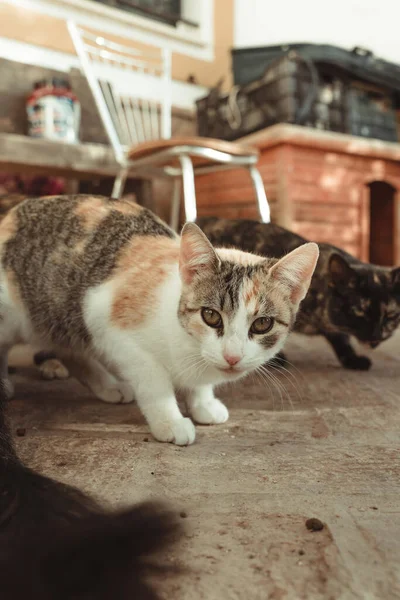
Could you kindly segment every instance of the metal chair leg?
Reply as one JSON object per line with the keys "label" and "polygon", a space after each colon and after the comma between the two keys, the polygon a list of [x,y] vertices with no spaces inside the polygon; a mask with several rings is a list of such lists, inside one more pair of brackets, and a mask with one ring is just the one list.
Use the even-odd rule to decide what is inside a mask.
{"label": "metal chair leg", "polygon": [[264,185],[260,174],[257,168],[254,165],[249,167],[249,170],[256,196],[260,215],[262,222],[269,223],[271,219],[270,213],[270,209],[265,191]]}
{"label": "metal chair leg", "polygon": [[182,172],[183,188],[185,212],[185,218],[187,222],[191,222],[196,221],[197,215],[194,172],[193,165],[190,157],[186,155],[181,155],[179,158],[181,165]]}
{"label": "metal chair leg", "polygon": [[173,183],[172,201],[170,219],[170,225],[173,230],[177,231],[179,223],[180,204],[181,186],[181,180],[178,178],[174,178]]}
{"label": "metal chair leg", "polygon": [[128,173],[128,169],[122,168],[119,172],[114,182],[113,188],[111,196],[114,199],[120,199],[122,195],[127,177]]}

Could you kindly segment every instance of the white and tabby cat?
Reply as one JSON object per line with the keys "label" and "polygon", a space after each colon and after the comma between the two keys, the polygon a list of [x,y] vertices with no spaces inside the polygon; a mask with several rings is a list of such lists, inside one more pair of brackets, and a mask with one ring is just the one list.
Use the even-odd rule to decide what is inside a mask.
{"label": "white and tabby cat", "polygon": [[10,211],[0,226],[1,271],[0,276],[0,339],[1,377],[12,392],[7,376],[7,352],[12,345],[20,341],[55,350],[72,374],[89,387],[97,397],[108,402],[130,402],[135,398],[156,439],[181,445],[191,444],[196,437],[192,419],[182,417],[175,396],[175,389],[186,390],[189,414],[195,422],[204,424],[221,423],[228,419],[228,410],[214,395],[212,386],[238,379],[263,365],[281,349],[294,322],[298,308],[308,289],[318,256],[318,246],[312,243],[305,244],[278,261],[235,250],[215,249],[195,224],[186,224],[180,238],[152,213],[131,202],[88,196],[67,196],[27,200]]}

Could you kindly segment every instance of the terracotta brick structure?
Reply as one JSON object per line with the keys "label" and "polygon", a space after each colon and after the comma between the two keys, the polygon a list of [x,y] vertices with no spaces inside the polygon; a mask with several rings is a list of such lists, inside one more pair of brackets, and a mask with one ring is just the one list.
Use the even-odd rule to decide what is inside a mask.
{"label": "terracotta brick structure", "polygon": [[[271,207],[273,221],[313,240],[332,243],[341,247],[363,260],[385,265],[400,264],[400,145],[289,125],[281,124],[253,134],[240,140],[249,145],[257,146],[261,152],[259,165]],[[232,218],[258,218],[251,182],[247,173],[243,171],[208,174],[196,179],[198,211],[201,216],[211,214]]]}

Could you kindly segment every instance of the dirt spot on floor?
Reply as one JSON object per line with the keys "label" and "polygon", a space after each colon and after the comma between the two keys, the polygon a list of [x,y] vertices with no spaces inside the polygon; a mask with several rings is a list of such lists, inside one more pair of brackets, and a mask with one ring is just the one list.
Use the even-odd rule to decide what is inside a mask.
{"label": "dirt spot on floor", "polygon": [[314,438],[325,438],[329,437],[330,433],[330,431],[325,421],[322,416],[316,416],[313,420],[312,425],[311,436]]}

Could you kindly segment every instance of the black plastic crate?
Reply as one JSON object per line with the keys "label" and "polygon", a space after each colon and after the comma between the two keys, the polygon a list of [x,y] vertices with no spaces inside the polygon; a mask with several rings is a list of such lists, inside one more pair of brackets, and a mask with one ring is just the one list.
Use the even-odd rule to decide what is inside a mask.
{"label": "black plastic crate", "polygon": [[271,63],[293,51],[299,54],[306,60],[312,61],[318,68],[323,65],[333,67],[343,77],[348,79],[364,81],[393,91],[396,106],[400,108],[400,65],[386,61],[374,56],[372,52],[364,48],[356,47],[350,51],[335,46],[300,43],[290,43],[281,45],[236,49],[231,50],[234,85],[243,85],[260,78]]}
{"label": "black plastic crate", "polygon": [[197,101],[198,134],[207,137],[216,137],[228,140],[233,140],[258,130],[280,122],[305,125],[335,131],[345,131],[346,120],[343,83],[328,73],[320,75],[311,61],[305,60],[295,52],[290,53],[271,63],[261,78],[243,86],[237,86],[228,94],[220,94],[220,85],[212,90],[208,96]]}

